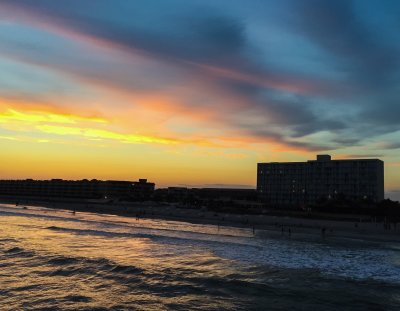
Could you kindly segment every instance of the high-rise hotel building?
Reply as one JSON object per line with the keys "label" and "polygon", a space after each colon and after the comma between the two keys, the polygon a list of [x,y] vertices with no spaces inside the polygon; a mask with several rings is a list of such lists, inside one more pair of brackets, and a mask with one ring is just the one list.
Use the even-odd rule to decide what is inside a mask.
{"label": "high-rise hotel building", "polygon": [[258,163],[257,172],[257,189],[262,198],[269,204],[278,206],[287,205],[295,205],[299,206],[303,205],[316,203],[320,200],[344,198],[353,200],[366,199],[378,202],[384,199],[384,162],[378,159],[358,159],[332,160],[330,155],[317,155],[317,159],[304,162],[280,162]]}

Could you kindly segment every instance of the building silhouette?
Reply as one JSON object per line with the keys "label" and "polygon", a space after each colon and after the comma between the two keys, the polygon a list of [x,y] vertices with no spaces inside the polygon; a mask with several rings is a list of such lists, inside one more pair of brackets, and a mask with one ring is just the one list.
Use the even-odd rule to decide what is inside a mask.
{"label": "building silhouette", "polygon": [[147,198],[154,192],[155,184],[147,182],[147,179],[141,179],[137,182],[125,181],[117,181],[109,180],[105,181],[93,179],[94,180],[65,180],[61,179],[41,180],[25,179],[27,180],[0,180],[0,196],[28,197],[55,198],[97,199],[118,199],[141,198]]}
{"label": "building silhouette", "polygon": [[360,159],[332,160],[330,155],[317,155],[317,159],[304,162],[280,162],[258,163],[257,172],[257,190],[262,199],[268,204],[275,206],[300,206],[308,204],[314,204],[325,200],[336,199],[359,200],[366,200],[378,202],[384,199],[384,162],[378,159]]}

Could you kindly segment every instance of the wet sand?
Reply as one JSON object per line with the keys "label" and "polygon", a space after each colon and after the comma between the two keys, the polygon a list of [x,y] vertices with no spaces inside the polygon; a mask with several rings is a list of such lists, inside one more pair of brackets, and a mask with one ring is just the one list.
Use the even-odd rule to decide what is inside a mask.
{"label": "wet sand", "polygon": [[34,202],[36,203],[20,204],[21,208],[29,208],[30,205],[35,206],[40,206],[49,208],[56,213],[58,208],[78,212],[88,212],[109,214],[130,217],[134,217],[139,221],[144,218],[160,219],[181,221],[198,224],[210,224],[222,228],[225,226],[247,228],[257,234],[265,234],[271,236],[284,236],[292,238],[341,238],[360,239],[374,241],[400,241],[400,223],[395,228],[392,223],[391,230],[386,230],[382,222],[376,223],[364,218],[357,221],[353,221],[300,218],[268,215],[255,215],[218,213],[211,211],[196,209],[180,208],[173,206],[154,203],[130,203],[108,204],[65,202]]}

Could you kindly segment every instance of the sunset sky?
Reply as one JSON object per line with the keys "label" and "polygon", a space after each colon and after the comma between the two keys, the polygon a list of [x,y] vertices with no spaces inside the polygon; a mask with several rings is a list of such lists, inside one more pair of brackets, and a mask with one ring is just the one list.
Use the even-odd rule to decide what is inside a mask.
{"label": "sunset sky", "polygon": [[335,158],[379,158],[385,161],[385,188],[391,198],[400,198],[400,0],[333,0],[245,0],[112,0],[0,0],[0,178],[71,179],[91,178],[133,180],[146,177],[159,187],[172,185],[205,186],[256,186],[256,162],[285,161],[301,161],[314,158],[317,153],[331,154]]}

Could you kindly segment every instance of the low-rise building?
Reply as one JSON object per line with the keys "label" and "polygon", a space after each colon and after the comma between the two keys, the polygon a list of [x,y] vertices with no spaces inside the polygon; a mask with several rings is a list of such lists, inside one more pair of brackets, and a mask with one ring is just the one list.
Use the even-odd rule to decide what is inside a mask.
{"label": "low-rise building", "polygon": [[148,182],[147,179],[139,179],[139,181],[135,182],[133,182],[133,195],[138,198],[149,198],[154,192],[155,188],[155,184],[153,183]]}
{"label": "low-rise building", "polygon": [[94,180],[65,180],[61,179],[41,180],[25,179],[27,180],[0,180],[0,195],[4,196],[27,197],[40,197],[45,198],[49,197],[66,198],[99,199],[99,198],[108,199],[112,199],[142,198],[151,195],[154,190],[155,183],[148,183],[146,179],[141,179],[137,182],[125,181],[117,181],[109,180],[105,181],[93,179]]}

